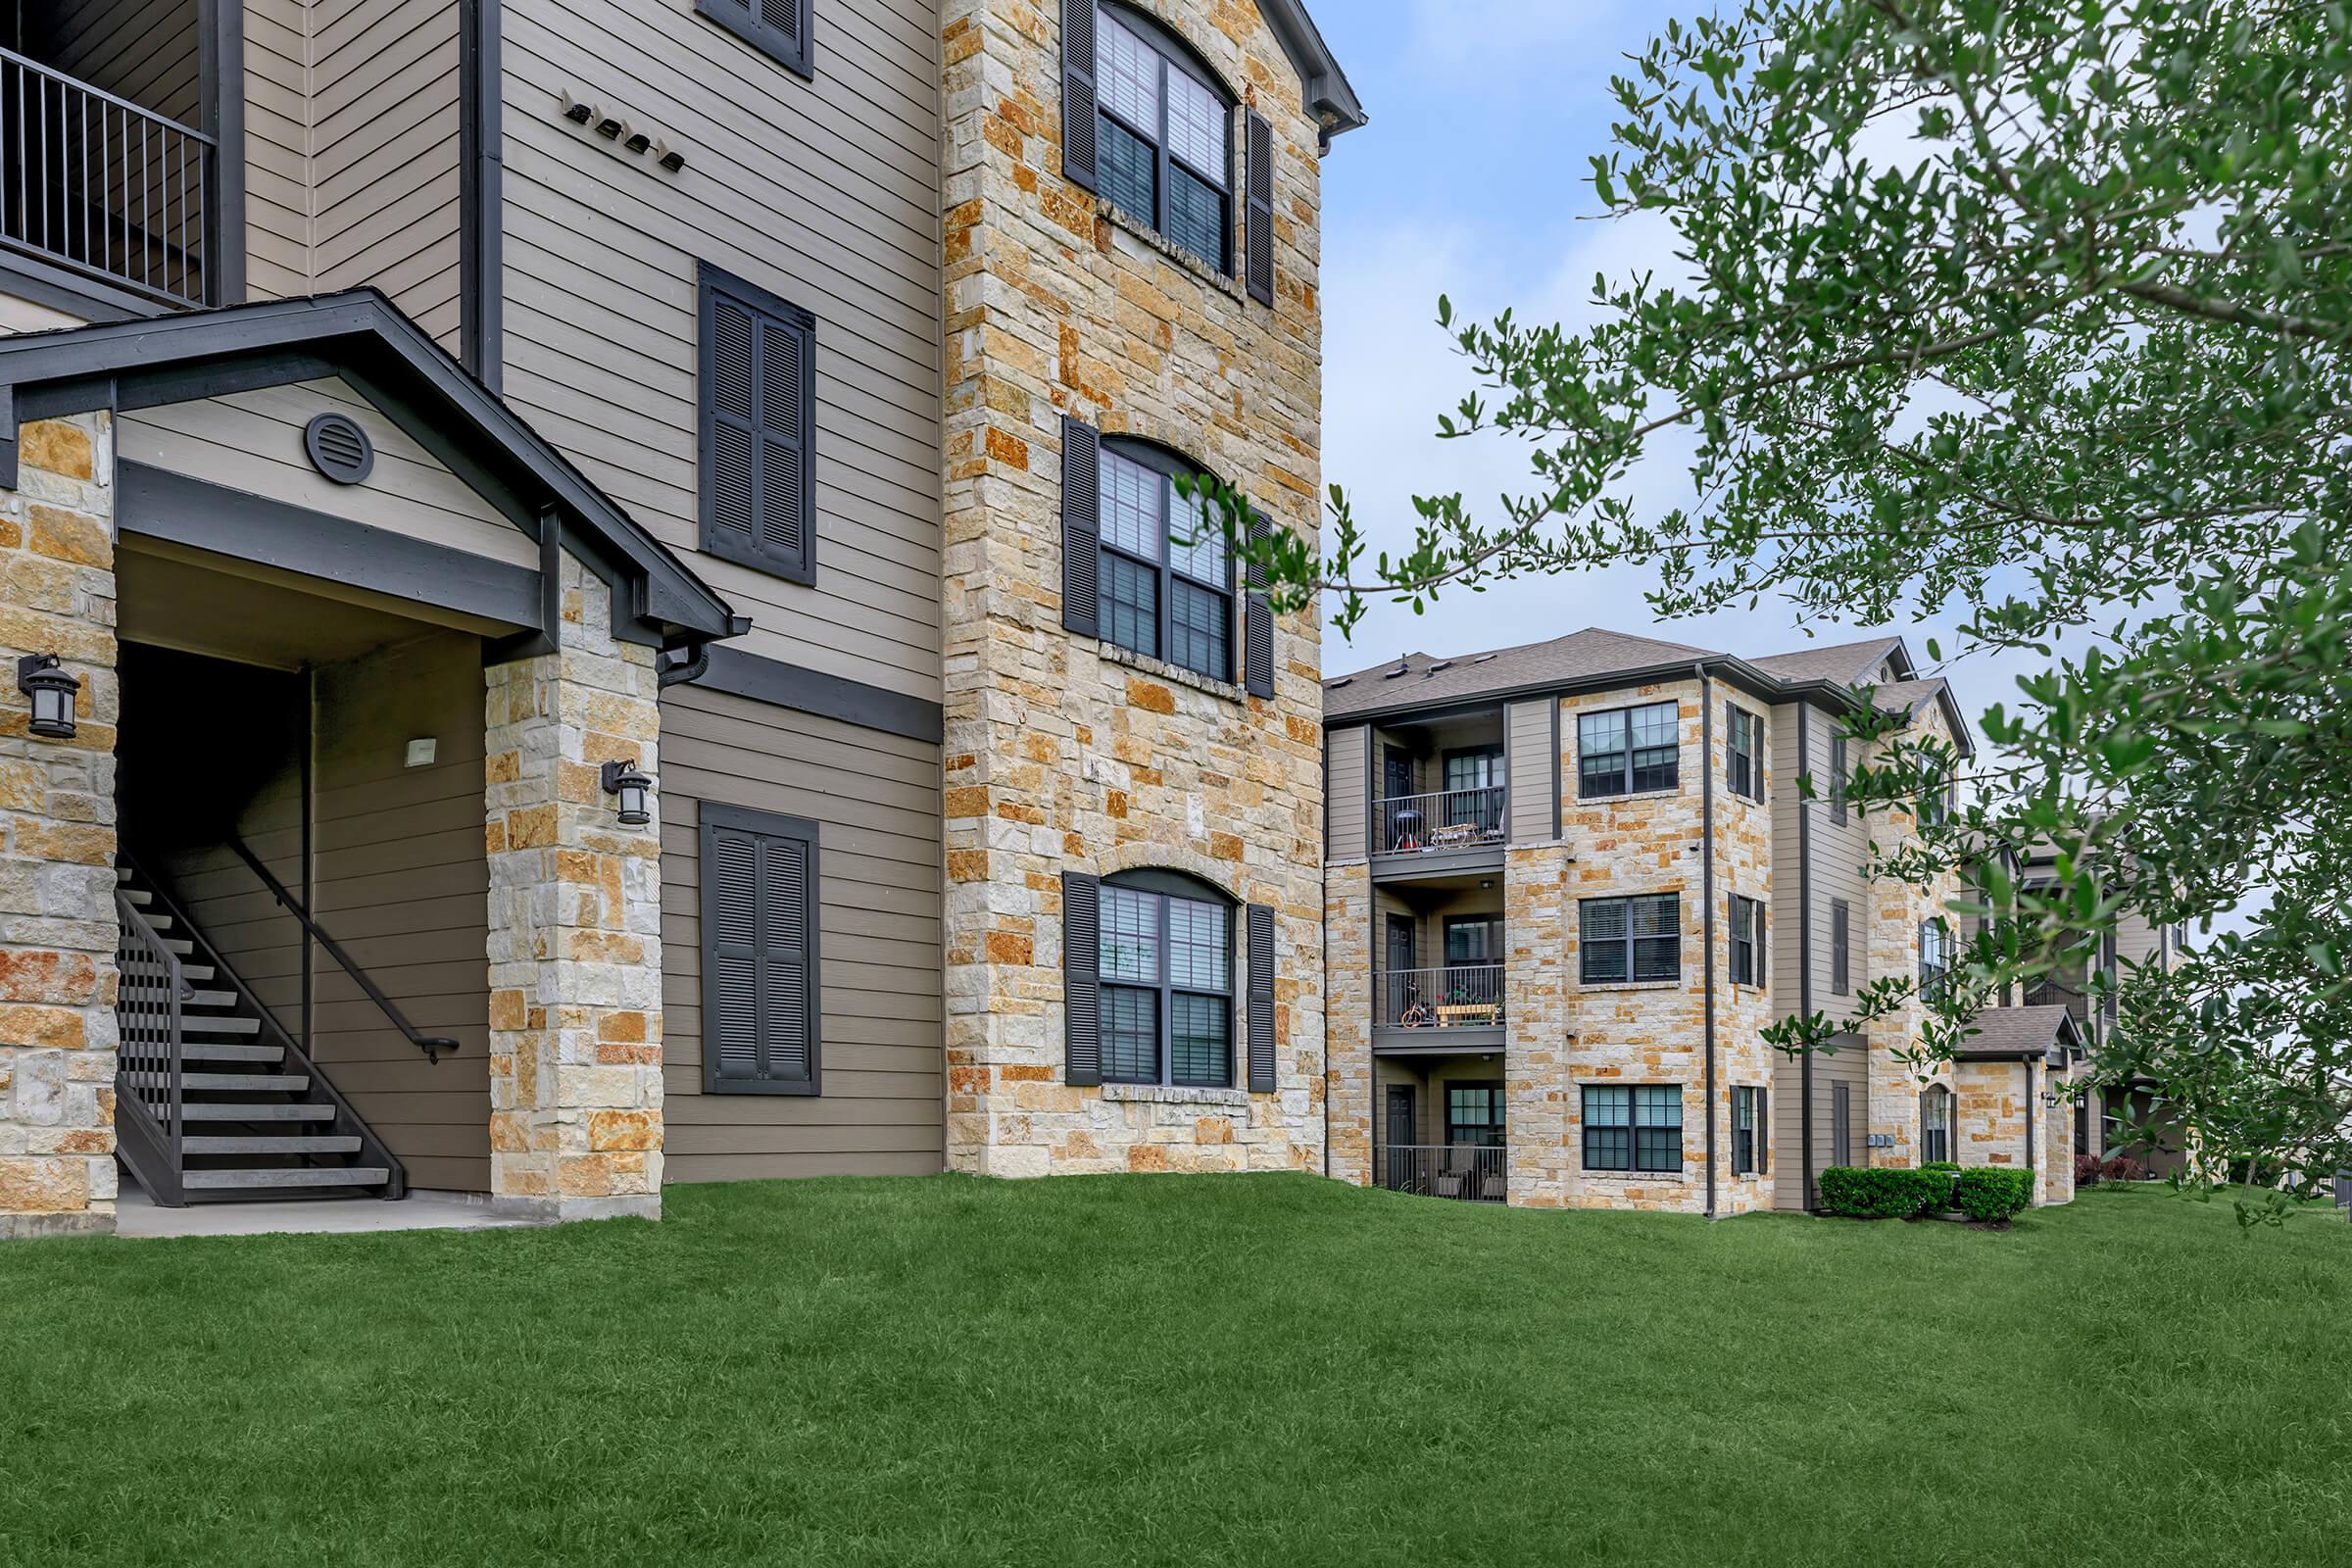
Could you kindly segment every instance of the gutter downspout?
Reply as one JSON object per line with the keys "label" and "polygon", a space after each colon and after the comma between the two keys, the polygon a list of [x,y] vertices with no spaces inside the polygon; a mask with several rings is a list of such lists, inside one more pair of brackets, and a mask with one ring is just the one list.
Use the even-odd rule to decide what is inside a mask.
{"label": "gutter downspout", "polygon": [[1718,1138],[1715,994],[1715,915],[1713,835],[1712,710],[1711,685],[1706,664],[1701,661],[1692,666],[1699,685],[1702,715],[1702,833],[1701,846],[1703,1007],[1706,1182],[1705,1217],[1716,1218]]}
{"label": "gutter downspout", "polygon": [[661,662],[658,668],[658,688],[664,689],[673,685],[692,682],[698,679],[707,671],[710,658],[710,644],[708,639],[688,645],[688,658],[681,663]]}
{"label": "gutter downspout", "polygon": [[[1797,799],[1797,894],[1799,925],[1798,1012],[1809,1019],[1813,1011],[1810,835],[1811,802]],[[1805,1211],[1814,1211],[1816,1199],[1814,1152],[1814,1052],[1807,1050],[1800,1060],[1800,1201]],[[1796,703],[1796,742],[1799,776],[1810,773],[1809,706],[1801,697]]]}

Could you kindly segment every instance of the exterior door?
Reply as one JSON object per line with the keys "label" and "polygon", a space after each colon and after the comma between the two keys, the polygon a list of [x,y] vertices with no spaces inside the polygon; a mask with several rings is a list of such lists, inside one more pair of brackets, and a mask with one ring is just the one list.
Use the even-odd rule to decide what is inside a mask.
{"label": "exterior door", "polygon": [[1386,1091],[1385,1156],[1384,1185],[1400,1191],[1410,1184],[1414,1155],[1400,1152],[1418,1142],[1416,1087],[1408,1084],[1391,1084]]}
{"label": "exterior door", "polygon": [[1384,747],[1382,802],[1379,813],[1381,838],[1378,848],[1381,852],[1393,852],[1405,847],[1418,847],[1427,834],[1417,805],[1408,803],[1414,792],[1413,763],[1409,754],[1399,747]]}
{"label": "exterior door", "polygon": [[1415,926],[1412,916],[1392,912],[1387,915],[1386,974],[1381,1024],[1398,1026],[1421,1000],[1417,994],[1418,981]]}

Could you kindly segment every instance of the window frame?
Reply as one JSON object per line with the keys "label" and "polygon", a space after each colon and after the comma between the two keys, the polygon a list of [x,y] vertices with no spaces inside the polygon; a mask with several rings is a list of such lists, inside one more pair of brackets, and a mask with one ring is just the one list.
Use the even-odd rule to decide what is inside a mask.
{"label": "window frame", "polygon": [[[1241,949],[1242,906],[1211,885],[1178,872],[1143,869],[1122,872],[1101,878],[1102,898],[1098,931],[1099,948],[1107,949],[1111,937],[1110,895],[1114,892],[1147,895],[1155,901],[1156,979],[1151,983],[1113,977],[1099,952],[1097,987],[1102,996],[1102,1084],[1139,1087],[1235,1089],[1243,1071],[1238,1012],[1243,963]],[[1225,989],[1221,992],[1173,983],[1170,901],[1215,908],[1224,920]],[[1173,1045],[1175,1003],[1177,996],[1218,998],[1224,1008],[1226,1060],[1223,1082],[1176,1078]],[[1111,1069],[1109,994],[1120,991],[1140,992],[1154,997],[1155,1077],[1119,1076]]]}
{"label": "window frame", "polygon": [[[1928,1086],[1921,1095],[1921,1118],[1920,1164],[1956,1162],[1956,1095],[1947,1085],[1936,1083]],[[1941,1138],[1940,1151],[1931,1140]],[[1938,1115],[1941,1119],[1939,1126],[1934,1118]]]}
{"label": "window frame", "polygon": [[[1632,1176],[1682,1174],[1687,1168],[1683,1148],[1685,1087],[1680,1084],[1585,1084],[1580,1087],[1579,1144],[1581,1168],[1587,1172]],[[1644,1162],[1642,1130],[1657,1131],[1671,1126],[1674,1163]],[[1594,1159],[1595,1135],[1618,1131],[1625,1133],[1625,1164]],[[1593,1115],[1594,1096],[1625,1095],[1625,1120],[1599,1120]],[[1675,1114],[1673,1122],[1642,1121],[1645,1095],[1651,1107],[1663,1103],[1670,1094]]]}
{"label": "window frame", "polygon": [[[1679,700],[1662,701],[1576,714],[1576,765],[1578,800],[1604,800],[1671,793],[1680,789],[1680,758],[1683,742]],[[1664,709],[1674,713],[1673,758],[1667,765],[1672,775],[1663,783],[1641,787],[1638,782],[1642,771],[1636,760],[1641,751],[1657,752],[1660,746],[1638,747],[1635,743],[1635,716]],[[1597,753],[1589,752],[1586,740],[1586,724],[1612,718],[1620,719],[1618,745]],[[1611,752],[1621,756],[1622,765],[1609,776],[1622,787],[1594,790],[1587,761],[1590,755],[1611,756]]]}
{"label": "window frame", "polygon": [[[1734,1085],[1731,1116],[1733,1176],[1761,1176],[1770,1174],[1770,1144],[1767,1090],[1759,1086]],[[1741,1136],[1747,1139],[1747,1148],[1742,1152]]]}
{"label": "window frame", "polygon": [[1766,983],[1764,943],[1765,909],[1763,902],[1736,894],[1731,895],[1730,927],[1730,983],[1763,989]]}
{"label": "window frame", "polygon": [[[1186,255],[1224,277],[1235,276],[1236,187],[1234,123],[1239,100],[1186,42],[1157,20],[1125,5],[1097,2],[1097,115],[1150,147],[1154,163],[1153,214],[1136,214],[1108,193],[1109,139],[1098,132],[1098,181],[1103,200]],[[1138,38],[1158,60],[1158,125],[1151,130],[1136,125],[1109,106],[1110,93],[1103,89],[1104,22],[1108,22]],[[1220,104],[1224,170],[1212,175],[1173,153],[1169,131],[1171,73],[1181,73]],[[1218,260],[1203,257],[1176,237],[1171,226],[1173,173],[1178,168],[1218,192],[1222,203]]]}
{"label": "window frame", "polygon": [[1921,1000],[1937,1001],[1950,982],[1953,938],[1949,926],[1940,914],[1923,918],[1918,925],[1917,956],[1915,989]]}
{"label": "window frame", "polygon": [[[1142,658],[1152,659],[1226,685],[1236,684],[1239,654],[1238,573],[1233,550],[1223,549],[1223,586],[1207,584],[1173,562],[1172,521],[1177,502],[1174,479],[1205,477],[1205,470],[1172,450],[1130,436],[1102,434],[1099,442],[1096,480],[1099,492],[1109,461],[1114,457],[1157,475],[1159,507],[1156,534],[1160,558],[1156,563],[1112,540],[1107,513],[1098,508],[1098,552],[1152,573],[1156,652],[1147,652],[1111,634],[1108,562],[1100,564],[1100,640]],[[1172,656],[1176,579],[1215,599],[1223,618],[1225,668],[1206,671]]]}
{"label": "window frame", "polygon": [[750,0],[739,8],[723,0],[695,0],[695,13],[800,75],[812,81],[814,74],[813,22],[814,0],[791,0],[798,7],[800,37],[796,46],[781,30],[765,23],[760,16],[761,0]]}
{"label": "window frame", "polygon": [[1734,703],[1727,703],[1727,786],[1732,794],[1753,801],[1762,801],[1764,789],[1763,760],[1763,724],[1761,716]]}
{"label": "window frame", "polygon": [[[1441,923],[1441,956],[1446,969],[1496,967],[1504,962],[1501,947],[1504,918],[1500,912],[1489,913],[1449,914],[1443,917]],[[1453,937],[1456,930],[1478,929],[1484,933],[1480,945],[1491,950],[1486,956],[1457,959],[1452,956]]]}
{"label": "window frame", "polygon": [[[816,441],[816,319],[812,313],[705,261],[697,268],[697,434],[696,476],[698,531],[697,548],[704,553],[789,582],[813,586],[817,575]],[[799,425],[801,546],[798,560],[735,542],[718,526],[716,348],[716,312],[721,298],[753,318],[756,335],[764,321],[797,332],[799,347]],[[755,408],[764,401],[764,375],[750,388]]]}
{"label": "window frame", "polygon": [[1831,819],[1834,825],[1844,827],[1849,822],[1848,786],[1848,752],[1846,738],[1842,735],[1832,735],[1829,756]]}
{"label": "window frame", "polygon": [[[1507,1108],[1504,1099],[1504,1084],[1499,1080],[1448,1080],[1444,1081],[1445,1148],[1493,1149],[1507,1147]],[[1452,1095],[1463,1091],[1487,1094],[1490,1117],[1482,1122],[1456,1121]],[[1456,1135],[1456,1128],[1481,1130],[1493,1134],[1492,1141],[1460,1139]]]}
{"label": "window frame", "polygon": [[[1684,968],[1680,889],[1657,892],[1604,896],[1578,900],[1579,986],[1629,986],[1680,984]],[[1673,910],[1670,933],[1674,948],[1674,973],[1643,975],[1639,972],[1637,943],[1669,940],[1665,935],[1639,936],[1635,926],[1635,906],[1644,902],[1669,902]],[[1590,916],[1596,906],[1624,906],[1624,936],[1589,937]],[[1593,975],[1592,965],[1593,954],[1606,948],[1622,948],[1625,973],[1615,977]]]}
{"label": "window frame", "polygon": [[1831,902],[1831,919],[1832,966],[1831,993],[1842,997],[1851,995],[1851,966],[1852,921],[1850,901],[1834,898]]}
{"label": "window frame", "polygon": [[[697,858],[700,979],[698,1038],[703,1054],[703,1093],[816,1097],[822,1095],[821,826],[813,820],[706,801],[698,807]],[[805,919],[806,1018],[808,1070],[806,1079],[722,1077],[713,1025],[723,1010],[716,965],[712,960],[717,915],[717,889],[710,873],[712,840],[722,830],[768,839],[796,840],[804,844],[807,860]]]}

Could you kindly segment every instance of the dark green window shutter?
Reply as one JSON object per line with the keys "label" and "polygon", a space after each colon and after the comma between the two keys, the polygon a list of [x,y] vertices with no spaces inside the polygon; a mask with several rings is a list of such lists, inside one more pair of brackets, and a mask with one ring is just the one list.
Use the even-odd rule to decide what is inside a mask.
{"label": "dark green window shutter", "polygon": [[819,1093],[818,961],[818,829],[812,821],[706,804],[701,809],[702,954],[702,1030],[707,1092],[811,1094]]}
{"label": "dark green window shutter", "polygon": [[[1249,695],[1269,699],[1274,696],[1274,631],[1272,612],[1266,592],[1267,572],[1263,564],[1252,558],[1248,569],[1243,644],[1244,683]],[[1270,540],[1272,523],[1266,514],[1252,509],[1250,523],[1250,538],[1253,551]]]}
{"label": "dark green window shutter", "polygon": [[1771,1168],[1771,1127],[1769,1107],[1769,1091],[1760,1087],[1756,1092],[1756,1134],[1757,1167],[1759,1173],[1769,1175]]}
{"label": "dark green window shutter", "polygon": [[1768,987],[1770,983],[1769,975],[1768,941],[1769,917],[1767,905],[1759,900],[1754,903],[1755,973],[1754,982],[1759,988]]}
{"label": "dark green window shutter", "polygon": [[1098,119],[1096,0],[1060,0],[1062,65],[1062,170],[1065,178],[1091,192],[1099,189],[1097,168]]}
{"label": "dark green window shutter", "polygon": [[701,273],[699,486],[701,494],[701,547],[710,553],[797,582],[814,582],[814,318],[804,310],[707,265]]}
{"label": "dark green window shutter", "polygon": [[1273,1093],[1276,1089],[1275,1011],[1275,911],[1271,906],[1251,905],[1247,907],[1248,966],[1247,1021],[1248,1032],[1249,1087],[1250,1093]]}
{"label": "dark green window shutter", "polygon": [[1273,144],[1270,123],[1254,111],[1250,111],[1246,122],[1246,284],[1251,298],[1270,307],[1274,301],[1273,205],[1274,201]]}
{"label": "dark green window shutter", "polygon": [[1065,1033],[1065,1083],[1071,1086],[1099,1086],[1102,1082],[1101,1048],[1100,941],[1100,883],[1095,876],[1065,872],[1062,879],[1064,921],[1063,940]]}
{"label": "dark green window shutter", "polygon": [[1090,637],[1101,635],[1100,587],[1100,437],[1094,428],[1065,415],[1063,421],[1062,471],[1063,565],[1063,626],[1071,632]]}
{"label": "dark green window shutter", "polygon": [[813,76],[812,0],[697,0],[696,11],[803,76]]}

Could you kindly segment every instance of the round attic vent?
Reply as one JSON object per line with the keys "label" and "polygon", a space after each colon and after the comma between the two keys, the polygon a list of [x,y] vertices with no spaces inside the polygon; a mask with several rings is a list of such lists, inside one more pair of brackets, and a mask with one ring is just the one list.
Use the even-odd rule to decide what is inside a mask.
{"label": "round attic vent", "polygon": [[374,455],[372,445],[364,429],[351,416],[329,412],[316,416],[307,424],[304,433],[305,448],[313,464],[330,480],[345,485],[363,483],[371,471]]}

